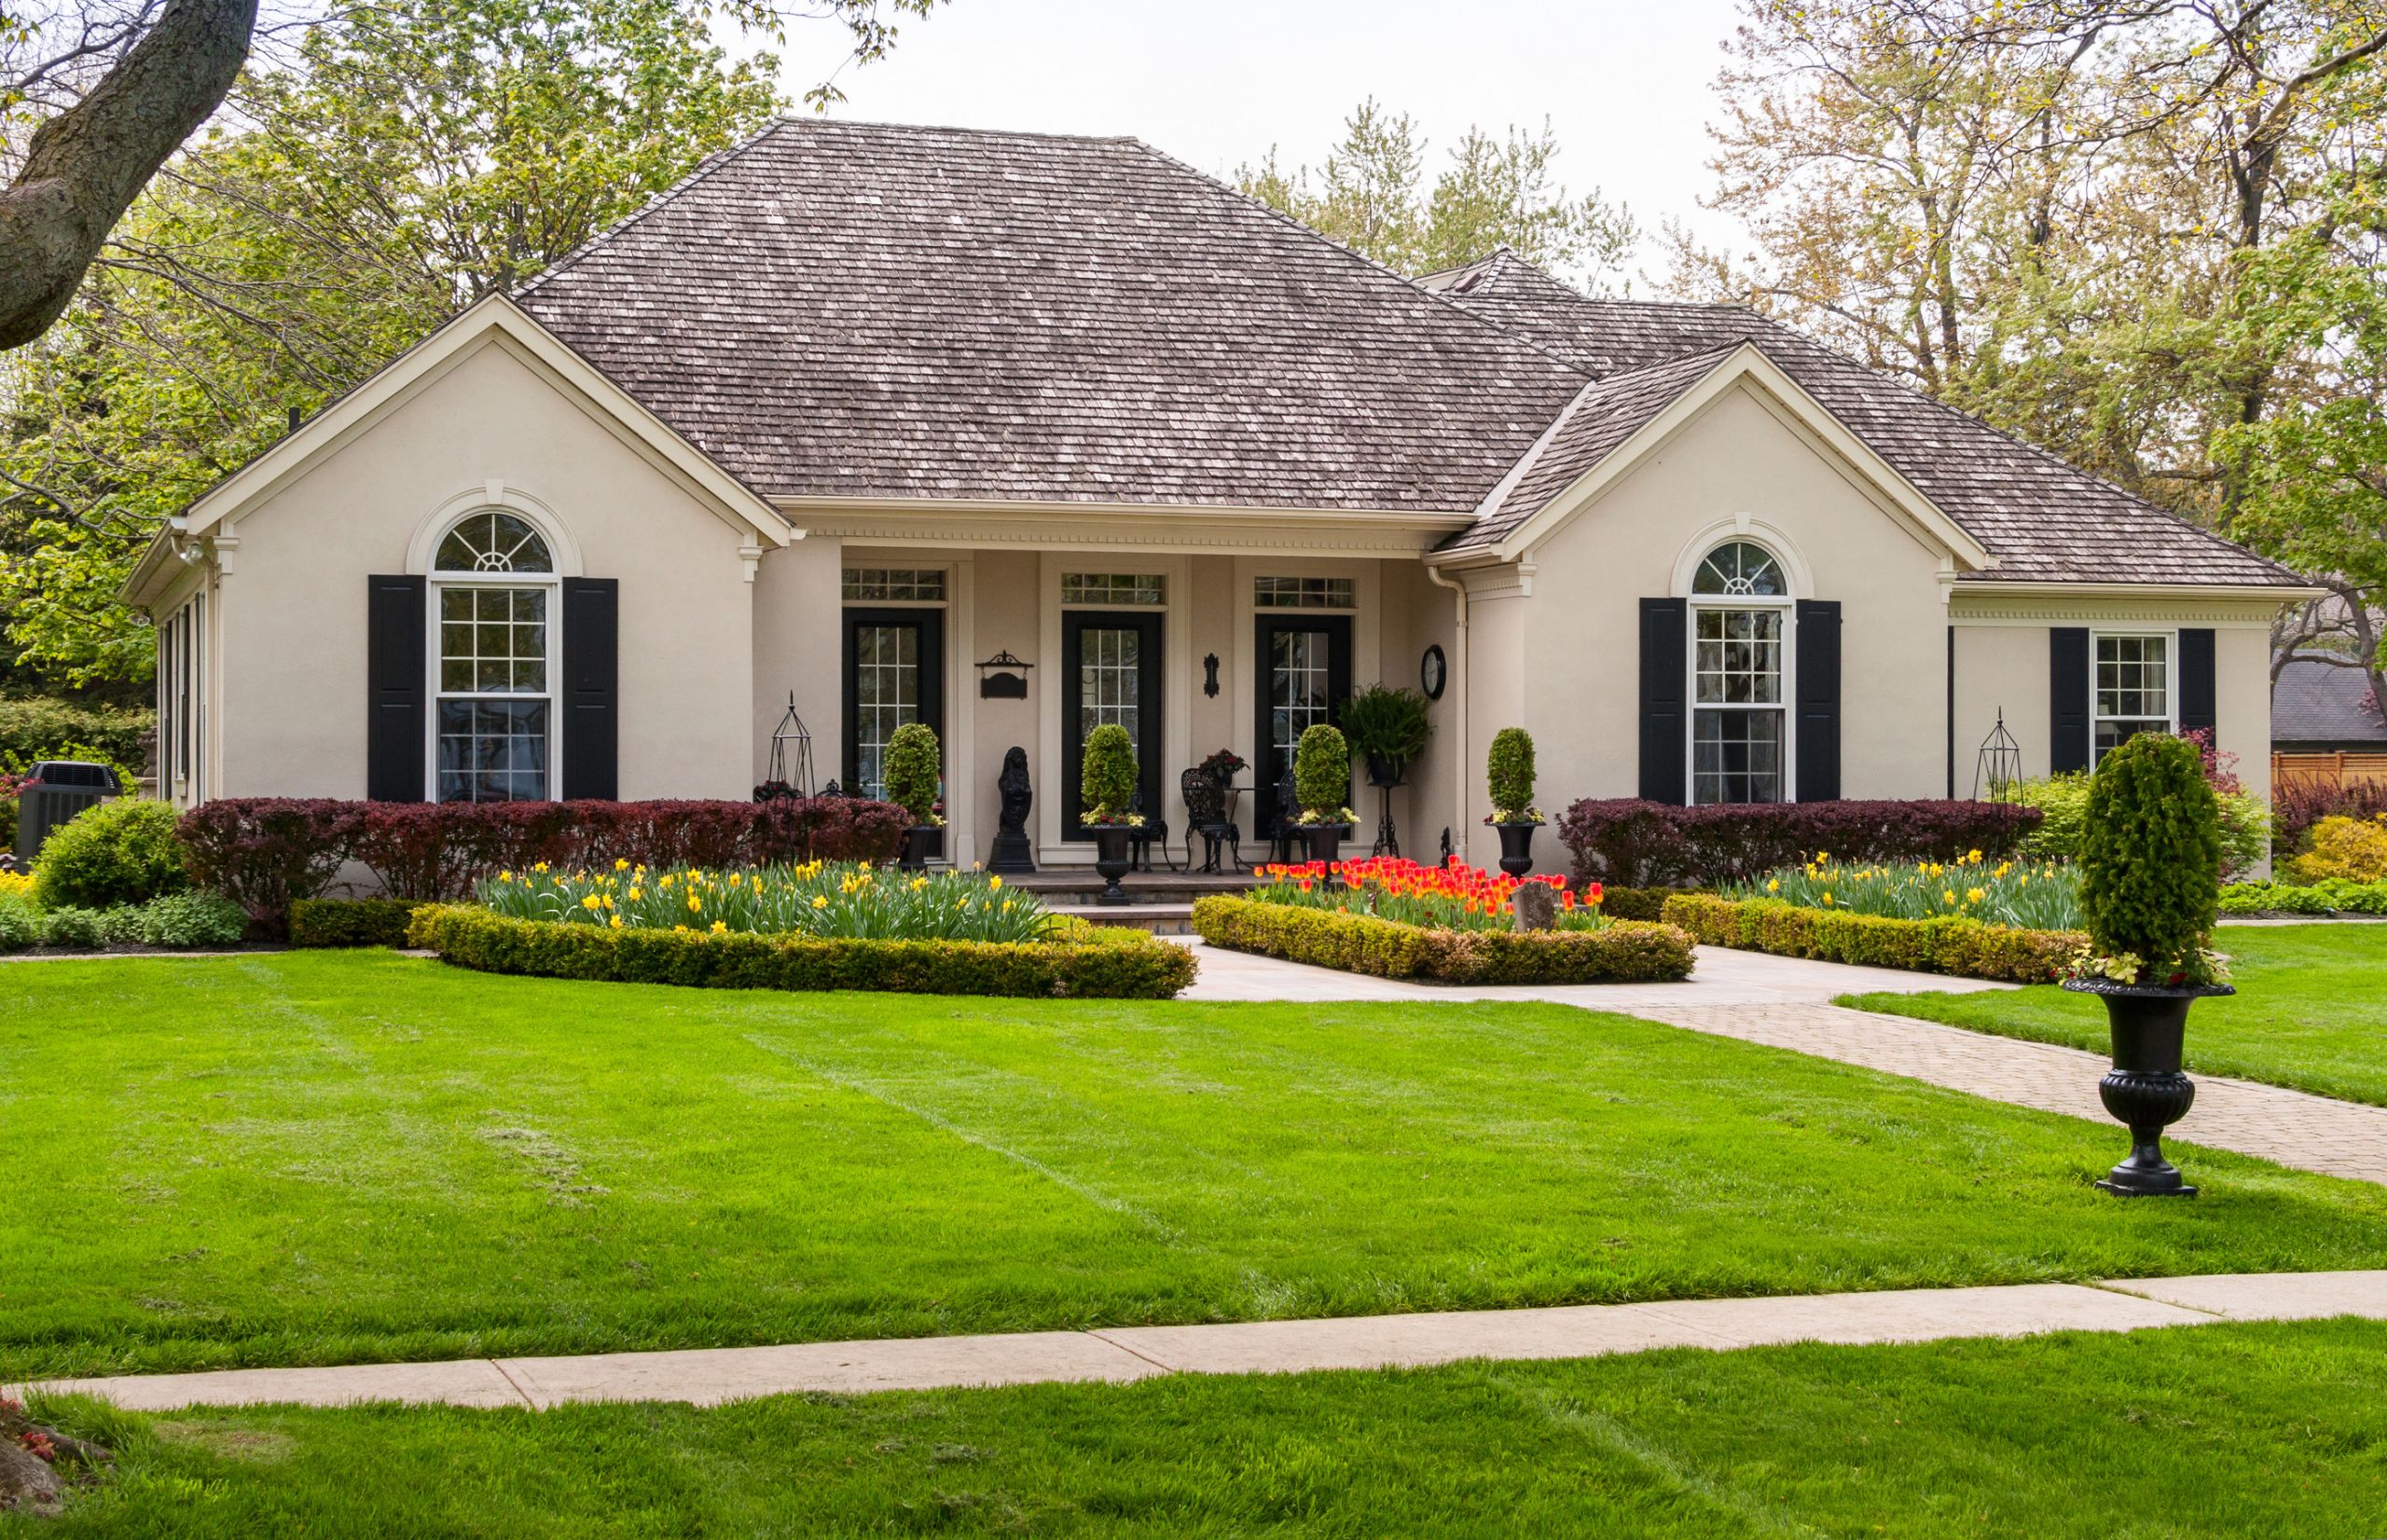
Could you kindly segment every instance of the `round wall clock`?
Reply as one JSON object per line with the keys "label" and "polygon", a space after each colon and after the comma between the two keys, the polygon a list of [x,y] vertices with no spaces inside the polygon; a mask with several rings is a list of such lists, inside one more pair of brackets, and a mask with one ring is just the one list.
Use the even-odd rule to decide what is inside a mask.
{"label": "round wall clock", "polygon": [[1427,649],[1421,661],[1420,677],[1423,693],[1430,700],[1439,700],[1443,694],[1447,681],[1446,675],[1447,666],[1443,649],[1438,644],[1432,644]]}

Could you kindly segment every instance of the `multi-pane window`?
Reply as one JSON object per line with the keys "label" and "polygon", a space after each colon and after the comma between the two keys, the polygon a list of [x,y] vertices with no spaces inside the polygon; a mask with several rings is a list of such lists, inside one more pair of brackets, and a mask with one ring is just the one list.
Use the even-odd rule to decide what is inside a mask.
{"label": "multi-pane window", "polygon": [[487,512],[467,516],[443,541],[435,556],[433,595],[435,621],[435,796],[441,802],[538,801],[550,795],[552,612],[554,590],[549,583],[515,584],[491,579],[493,574],[545,575],[554,571],[549,547],[528,522],[512,514]]}
{"label": "multi-pane window", "polygon": [[1311,726],[1329,721],[1331,706],[1331,635],[1323,630],[1276,630],[1271,639],[1269,702],[1271,744],[1279,753],[1274,763],[1289,763],[1304,733]]}
{"label": "multi-pane window", "polygon": [[1142,744],[1142,638],[1140,630],[1133,626],[1111,627],[1089,626],[1079,634],[1078,742],[1082,745],[1097,727],[1111,723],[1125,728],[1133,741]]}
{"label": "multi-pane window", "polygon": [[[1785,662],[1787,586],[1775,557],[1754,543],[1731,542],[1708,554],[1693,577],[1691,800],[1697,804],[1780,802],[1787,796]],[[1760,601],[1745,604],[1728,602],[1735,598]]]}
{"label": "multi-pane window", "polygon": [[940,603],[947,598],[945,570],[938,569],[848,568],[842,571],[843,598],[847,600],[876,602]]}
{"label": "multi-pane window", "polygon": [[2139,733],[2170,733],[2173,725],[2167,635],[2101,635],[2095,638],[2092,689],[2093,755],[2096,760]]}
{"label": "multi-pane window", "polygon": [[1072,605],[1162,606],[1166,603],[1164,576],[1159,574],[1066,573],[1062,579],[1062,602]]}
{"label": "multi-pane window", "polygon": [[1348,578],[1300,577],[1262,577],[1255,580],[1255,606],[1261,608],[1347,609],[1354,607],[1354,583]]}
{"label": "multi-pane window", "polygon": [[854,635],[853,691],[858,783],[854,790],[870,798],[882,798],[885,790],[884,761],[887,748],[899,726],[921,720],[921,629],[912,625],[859,625]]}

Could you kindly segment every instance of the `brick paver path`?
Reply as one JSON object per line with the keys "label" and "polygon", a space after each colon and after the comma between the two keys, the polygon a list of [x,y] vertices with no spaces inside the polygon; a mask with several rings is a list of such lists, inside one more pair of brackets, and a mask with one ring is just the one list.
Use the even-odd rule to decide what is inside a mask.
{"label": "brick paver path", "polygon": [[[2102,1056],[2070,1048],[1990,1035],[1919,1020],[1788,1000],[1769,1006],[1633,1003],[1625,1013],[1674,1025],[1821,1056],[2025,1107],[2108,1121],[2095,1087],[2107,1063]],[[2170,1134],[2314,1172],[2387,1183],[2387,1107],[2344,1102],[2287,1089],[2199,1074],[2195,1106]]]}

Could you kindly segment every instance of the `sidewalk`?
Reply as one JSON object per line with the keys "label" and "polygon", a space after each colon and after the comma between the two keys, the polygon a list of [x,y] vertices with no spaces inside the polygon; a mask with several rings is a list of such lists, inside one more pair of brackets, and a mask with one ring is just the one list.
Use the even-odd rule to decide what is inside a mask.
{"label": "sidewalk", "polygon": [[676,1401],[704,1406],[770,1395],[915,1390],[1064,1382],[1126,1382],[1171,1373],[1239,1374],[1421,1367],[1475,1358],[1514,1360],[1586,1357],[1686,1347],[1725,1350],[1802,1341],[1869,1344],[2352,1315],[2387,1321],[2387,1271],[2237,1275],[1919,1290],[895,1340],[580,1356],[247,1370],[45,1382],[35,1389],[97,1395],[132,1411],[273,1403],[328,1406],[377,1401],[544,1409],[579,1401]]}

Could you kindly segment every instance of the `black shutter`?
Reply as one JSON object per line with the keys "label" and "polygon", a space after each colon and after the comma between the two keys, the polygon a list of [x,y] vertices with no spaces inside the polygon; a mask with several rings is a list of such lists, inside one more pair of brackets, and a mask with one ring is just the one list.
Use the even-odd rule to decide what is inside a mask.
{"label": "black shutter", "polygon": [[562,728],[561,733],[562,776],[560,795],[565,800],[614,800],[618,795],[618,581],[610,579],[567,578],[561,584]]}
{"label": "black shutter", "polygon": [[1801,802],[1832,801],[1841,798],[1841,700],[1842,689],[1841,608],[1839,601],[1801,600],[1796,603],[1796,695],[1797,699],[1796,797]]}
{"label": "black shutter", "polygon": [[426,688],[427,590],[424,577],[412,575],[375,575],[368,578],[368,723],[366,796],[374,801],[421,802],[425,797],[424,768],[427,752]]}
{"label": "black shutter", "polygon": [[2215,633],[2209,627],[2179,630],[2179,725],[2183,732],[2201,729],[2211,731],[2216,729]]}
{"label": "black shutter", "polygon": [[2090,638],[2087,628],[2061,627],[2049,629],[2050,688],[2050,771],[2057,774],[2089,770],[2090,760]]}
{"label": "black shutter", "polygon": [[1640,601],[1639,795],[1647,800],[1680,805],[1686,799],[1685,762],[1687,658],[1687,605],[1676,598],[1645,598]]}

